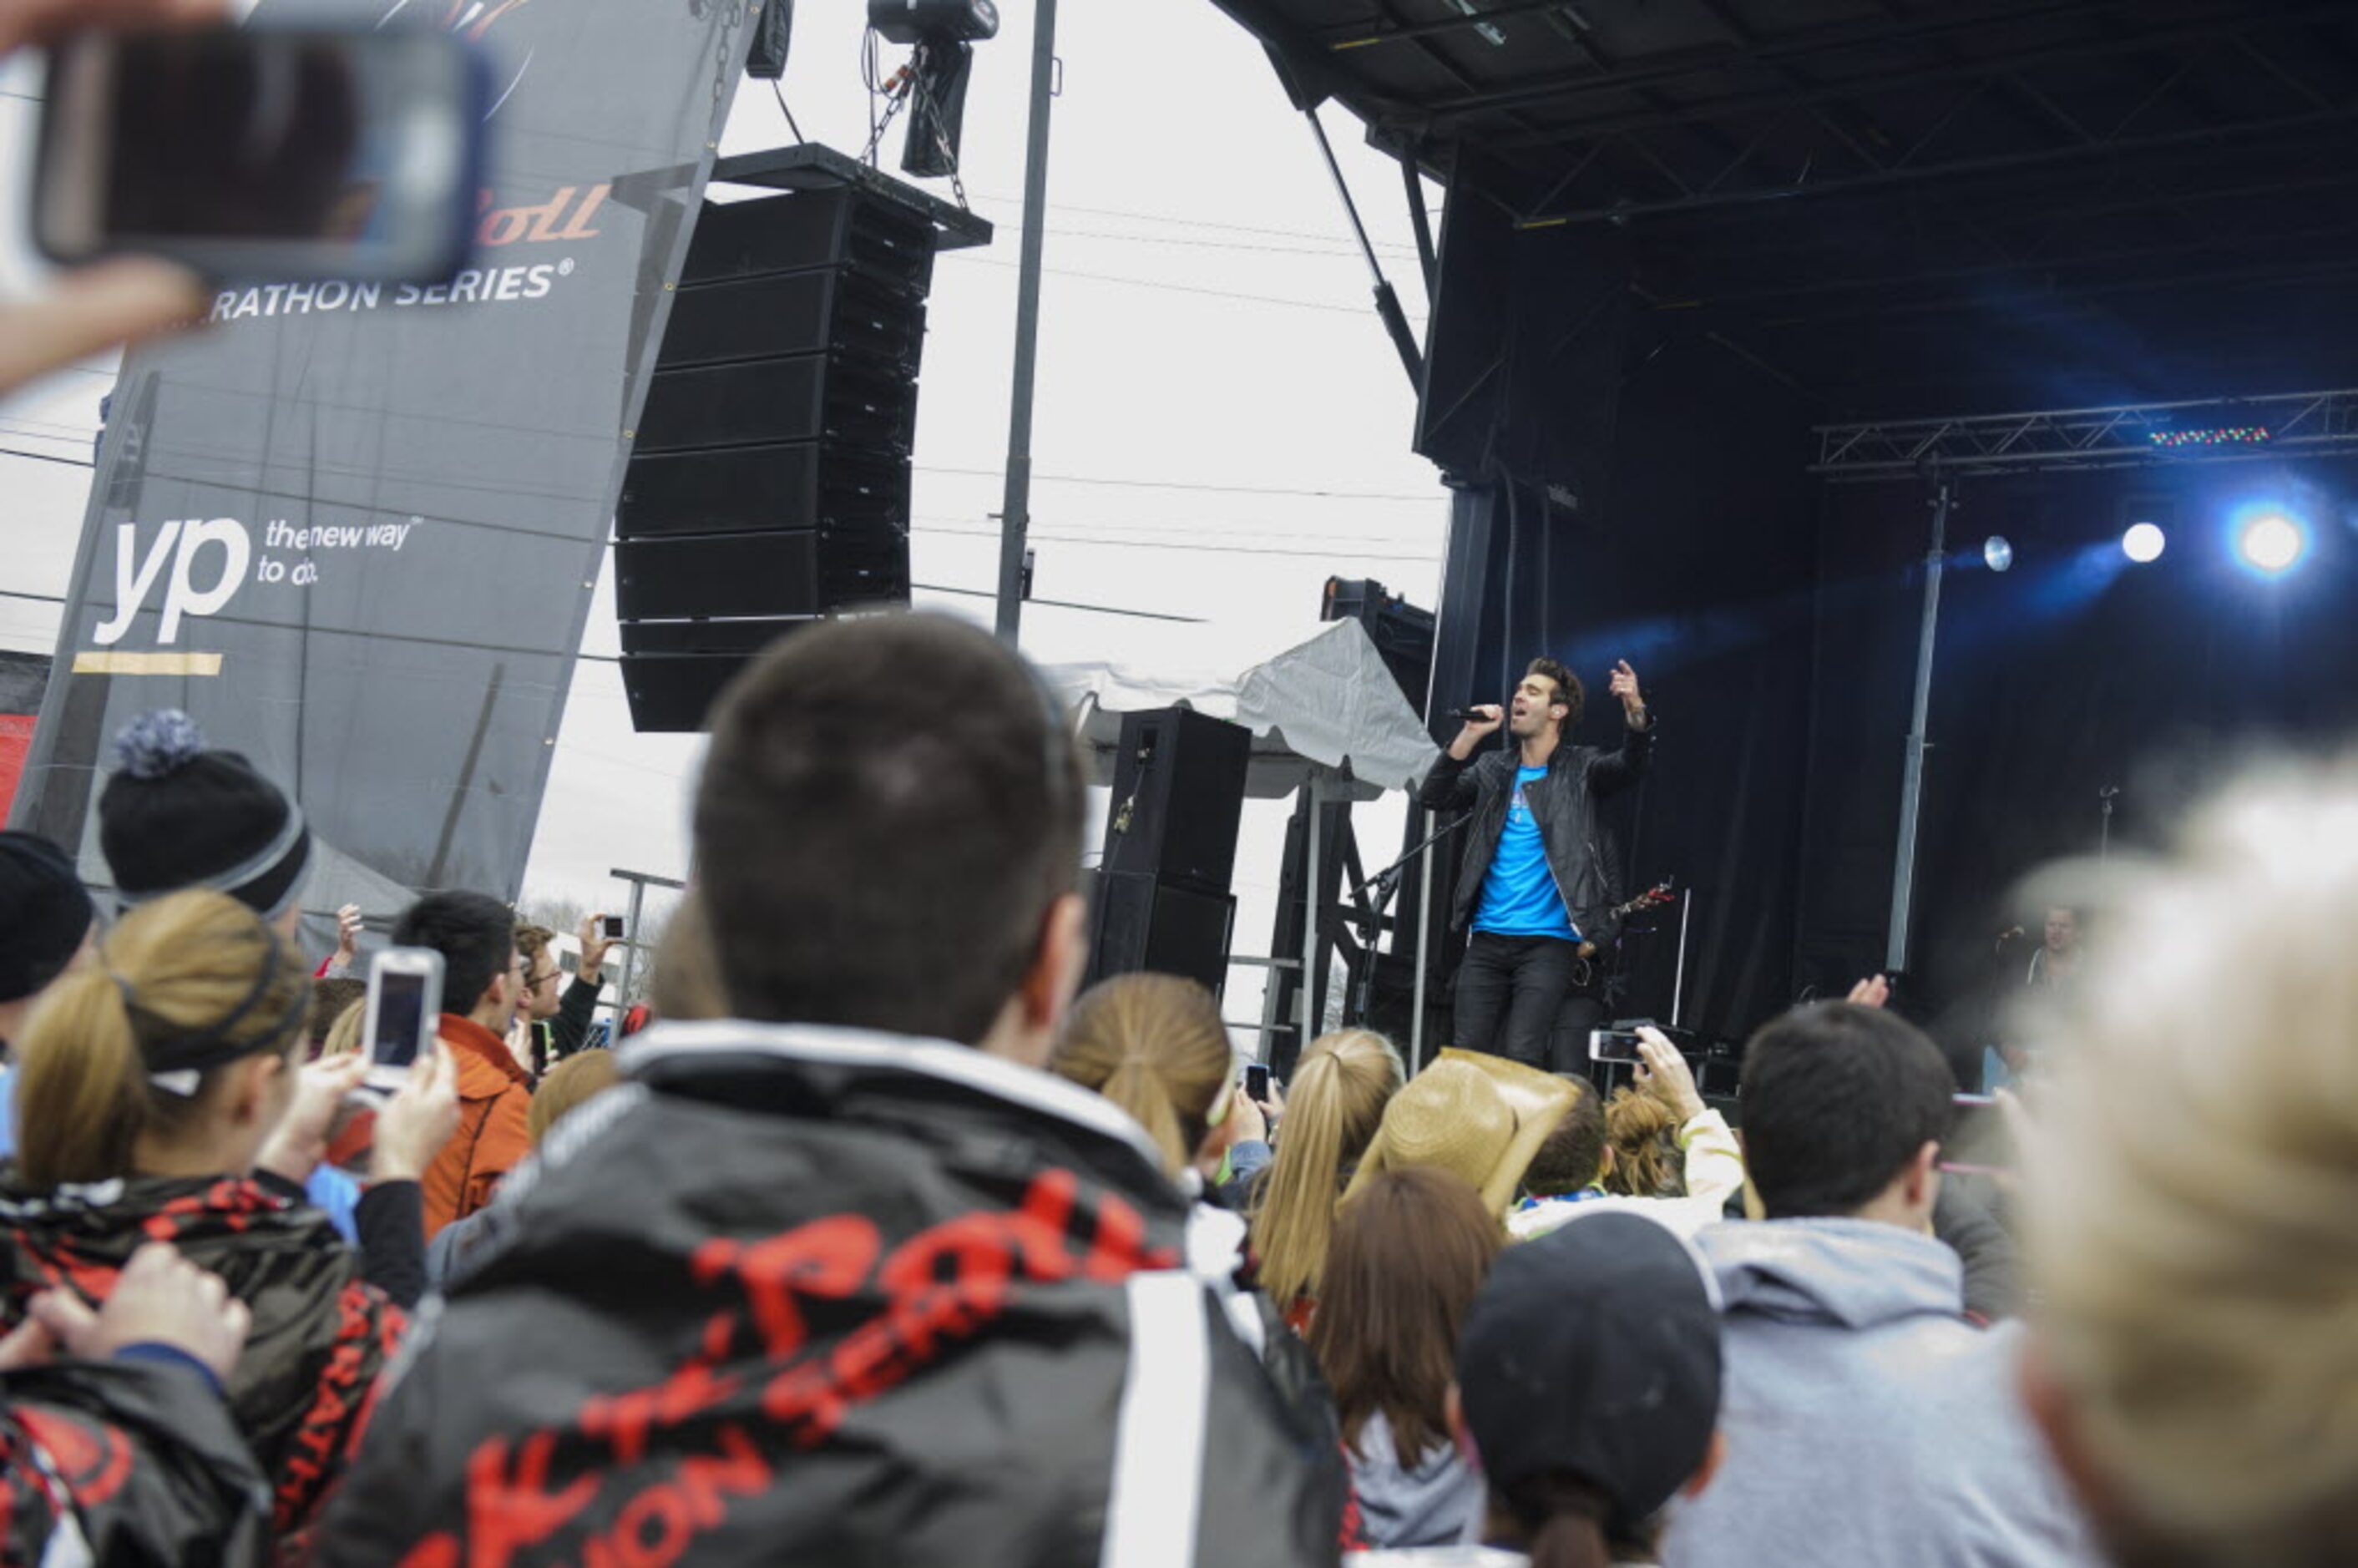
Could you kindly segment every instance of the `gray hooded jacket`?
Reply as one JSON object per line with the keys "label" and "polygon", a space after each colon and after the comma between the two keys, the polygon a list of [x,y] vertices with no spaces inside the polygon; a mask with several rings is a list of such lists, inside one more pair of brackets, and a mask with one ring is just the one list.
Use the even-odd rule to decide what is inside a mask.
{"label": "gray hooded jacket", "polygon": [[1963,1319],[1961,1263],[1942,1242],[1877,1221],[1810,1219],[1714,1225],[1697,1237],[1725,1296],[1724,1467],[1703,1494],[1677,1507],[1663,1548],[1665,1568],[1759,1568],[1763,1564],[1811,1564],[1814,1568],[2076,1568],[2103,1562],[2017,1397],[2017,1330],[1979,1330]]}

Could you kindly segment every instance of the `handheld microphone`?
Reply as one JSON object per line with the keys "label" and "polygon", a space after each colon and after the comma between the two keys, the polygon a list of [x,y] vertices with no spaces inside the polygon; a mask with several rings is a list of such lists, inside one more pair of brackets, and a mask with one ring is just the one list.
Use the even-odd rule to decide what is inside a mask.
{"label": "handheld microphone", "polygon": [[1487,721],[1489,716],[1476,708],[1460,708],[1448,710],[1446,718],[1462,722],[1477,722]]}

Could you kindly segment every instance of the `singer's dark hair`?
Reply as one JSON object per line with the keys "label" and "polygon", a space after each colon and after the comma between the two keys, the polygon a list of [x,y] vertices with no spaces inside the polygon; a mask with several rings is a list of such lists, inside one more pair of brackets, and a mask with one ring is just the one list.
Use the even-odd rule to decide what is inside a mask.
{"label": "singer's dark hair", "polygon": [[[695,810],[696,861],[715,999],[741,1019],[845,1025],[969,1044],[980,1043],[1036,959],[1050,907],[1076,886],[1085,789],[1075,748],[1047,690],[1021,655],[980,629],[936,614],[890,614],[821,624],[781,640],[740,675],[718,704]],[[879,697],[923,670],[931,708],[921,725],[882,721]]]}
{"label": "singer's dark hair", "polygon": [[1585,710],[1585,689],[1579,679],[1567,665],[1551,657],[1541,656],[1532,660],[1527,668],[1526,675],[1541,676],[1555,682],[1559,700],[1567,706],[1568,711],[1558,725],[1560,738],[1569,736],[1578,725]]}

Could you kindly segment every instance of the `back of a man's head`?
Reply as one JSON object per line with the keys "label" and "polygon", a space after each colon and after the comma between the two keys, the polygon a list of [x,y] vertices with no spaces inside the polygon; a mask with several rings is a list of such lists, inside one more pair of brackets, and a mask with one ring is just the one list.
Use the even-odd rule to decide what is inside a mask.
{"label": "back of a man's head", "polygon": [[1740,1116],[1747,1172],[1770,1219],[1853,1216],[1879,1197],[1927,1144],[1943,1138],[1952,1116],[1952,1078],[1938,1048],[1913,1026],[1882,1009],[1830,1001],[1796,1009],[1759,1029],[1747,1047],[1740,1090]]}
{"label": "back of a man's head", "polygon": [[466,891],[428,893],[408,908],[397,920],[391,939],[395,946],[429,948],[439,953],[444,959],[443,1008],[447,1013],[464,1015],[473,1011],[493,981],[508,973],[515,952],[515,917],[508,906],[487,895]]}
{"label": "back of a man's head", "polygon": [[1032,970],[1051,908],[1076,882],[1084,791],[1071,743],[1045,690],[1022,657],[979,629],[935,614],[903,614],[821,624],[776,643],[734,682],[717,708],[695,810],[697,875],[717,983],[731,1011],[747,1019],[836,1024],[978,1044]]}
{"label": "back of a man's head", "polygon": [[1559,1196],[1581,1192],[1599,1182],[1606,1141],[1606,1124],[1603,1104],[1592,1083],[1578,1075],[1563,1074],[1574,1086],[1577,1095],[1525,1173],[1524,1191],[1533,1197]]}

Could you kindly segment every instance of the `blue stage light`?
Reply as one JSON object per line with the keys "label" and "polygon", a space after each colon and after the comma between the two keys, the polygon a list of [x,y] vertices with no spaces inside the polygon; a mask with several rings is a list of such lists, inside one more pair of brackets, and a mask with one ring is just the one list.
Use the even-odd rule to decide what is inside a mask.
{"label": "blue stage light", "polygon": [[1983,550],[1983,560],[1993,572],[2004,573],[2009,569],[2014,561],[2014,551],[2009,542],[2002,535],[1993,535],[1985,541]]}
{"label": "blue stage light", "polygon": [[2309,542],[2306,527],[2284,512],[2273,509],[2257,512],[2238,523],[2234,537],[2234,550],[2239,560],[2251,571],[2266,578],[2279,578],[2298,565],[2307,552]]}
{"label": "blue stage light", "polygon": [[2121,540],[2121,547],[2129,559],[2139,564],[2148,564],[2158,559],[2165,551],[2167,540],[2163,530],[2157,524],[2147,522],[2139,522],[2128,528]]}

